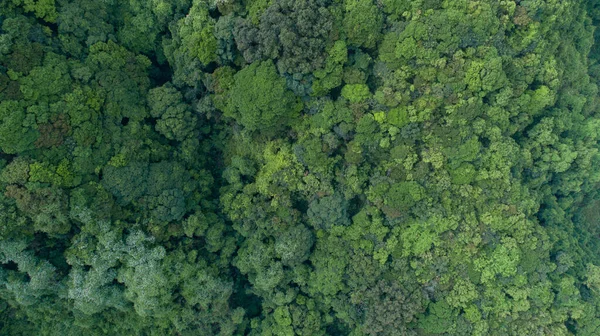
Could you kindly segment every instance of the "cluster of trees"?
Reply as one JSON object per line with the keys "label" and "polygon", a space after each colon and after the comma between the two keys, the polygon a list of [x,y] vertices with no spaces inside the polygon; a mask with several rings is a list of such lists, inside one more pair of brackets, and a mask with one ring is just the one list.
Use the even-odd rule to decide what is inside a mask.
{"label": "cluster of trees", "polygon": [[600,4],[594,1],[386,0],[0,0],[0,335],[600,335],[600,99],[598,88],[600,81]]}

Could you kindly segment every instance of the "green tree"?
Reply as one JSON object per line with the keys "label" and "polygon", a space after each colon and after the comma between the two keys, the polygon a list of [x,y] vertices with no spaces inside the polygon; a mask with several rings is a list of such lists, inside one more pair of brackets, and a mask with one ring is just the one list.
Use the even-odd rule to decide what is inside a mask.
{"label": "green tree", "polygon": [[256,62],[238,72],[234,77],[235,82],[229,94],[228,103],[225,110],[225,115],[233,118],[250,131],[260,131],[272,135],[282,130],[283,127],[293,124],[302,108],[302,103],[285,87],[285,80],[278,75],[272,62],[267,61],[263,62]]}
{"label": "green tree", "polygon": [[174,88],[170,86],[165,86],[152,89],[148,94],[148,101],[150,108],[150,115],[158,119],[156,125],[156,130],[170,140],[182,141],[195,135],[195,131],[197,120],[190,110],[187,104],[184,103],[182,95]]}
{"label": "green tree", "polygon": [[379,8],[370,0],[345,0],[344,5],[345,12],[344,19],[344,28],[347,35],[350,45],[358,47],[363,47],[368,49],[376,47],[376,41],[379,40],[383,24],[383,17]]}
{"label": "green tree", "polygon": [[[279,72],[293,74],[298,73],[305,74],[310,73],[324,64],[327,44],[334,29],[333,24],[334,20],[332,10],[325,1],[305,0],[273,0],[260,17],[260,22],[256,25],[245,20],[240,20],[235,29],[234,34],[237,46],[248,63],[253,63],[262,59],[269,58],[275,61]],[[249,11],[255,10],[256,6],[265,2],[254,2]]]}

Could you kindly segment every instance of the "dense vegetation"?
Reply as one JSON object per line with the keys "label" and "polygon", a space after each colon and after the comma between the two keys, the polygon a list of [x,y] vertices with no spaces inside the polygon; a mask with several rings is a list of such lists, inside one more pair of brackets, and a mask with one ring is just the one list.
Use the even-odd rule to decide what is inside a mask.
{"label": "dense vegetation", "polygon": [[571,0],[0,0],[0,335],[478,335],[600,335],[600,102],[598,88],[600,77],[600,30],[600,2]]}

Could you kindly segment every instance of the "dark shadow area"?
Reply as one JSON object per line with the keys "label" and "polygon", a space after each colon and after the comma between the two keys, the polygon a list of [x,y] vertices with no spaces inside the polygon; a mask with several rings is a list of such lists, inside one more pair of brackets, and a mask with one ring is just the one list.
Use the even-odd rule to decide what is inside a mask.
{"label": "dark shadow area", "polygon": [[14,271],[18,271],[18,264],[11,260],[6,263],[2,264],[1,267],[6,270]]}
{"label": "dark shadow area", "polygon": [[249,282],[247,276],[243,275],[237,269],[233,269],[234,289],[229,301],[232,309],[239,307],[244,308],[247,317],[250,318],[256,317],[260,315],[262,311],[262,299],[249,291],[253,287]]}

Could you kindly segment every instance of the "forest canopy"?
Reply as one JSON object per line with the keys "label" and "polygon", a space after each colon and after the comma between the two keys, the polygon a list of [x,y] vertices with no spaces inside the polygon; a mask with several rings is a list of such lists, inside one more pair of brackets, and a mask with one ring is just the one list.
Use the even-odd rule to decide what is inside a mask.
{"label": "forest canopy", "polygon": [[0,0],[0,335],[248,335],[281,336],[600,335],[600,30],[600,2],[576,0],[102,0]]}

